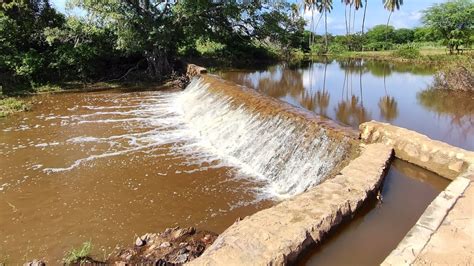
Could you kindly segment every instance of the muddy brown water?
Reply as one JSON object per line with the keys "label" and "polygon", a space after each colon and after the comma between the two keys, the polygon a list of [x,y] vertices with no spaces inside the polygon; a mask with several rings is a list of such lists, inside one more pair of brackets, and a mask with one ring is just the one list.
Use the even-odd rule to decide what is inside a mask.
{"label": "muddy brown water", "polygon": [[166,135],[171,130],[156,118],[153,103],[169,92],[141,92],[127,93],[109,91],[97,93],[74,93],[36,96],[33,100],[35,104],[33,110],[0,120],[0,152],[1,156],[0,187],[0,262],[19,264],[34,258],[43,259],[52,264],[58,264],[68,250],[90,240],[94,246],[93,253],[99,260],[112,251],[116,245],[127,246],[133,244],[136,236],[149,232],[159,232],[168,227],[181,226],[192,226],[220,233],[239,217],[244,217],[272,204],[271,200],[256,201],[256,195],[252,190],[258,187],[258,182],[236,178],[232,168],[190,159],[190,155],[176,150],[180,147],[179,137]]}
{"label": "muddy brown water", "polygon": [[376,199],[369,199],[351,221],[347,221],[331,232],[325,240],[317,247],[310,248],[300,259],[297,265],[379,265],[404,237],[434,198],[448,185],[449,181],[435,174],[403,161],[396,159],[392,164],[383,184],[382,192],[383,202],[379,203]]}

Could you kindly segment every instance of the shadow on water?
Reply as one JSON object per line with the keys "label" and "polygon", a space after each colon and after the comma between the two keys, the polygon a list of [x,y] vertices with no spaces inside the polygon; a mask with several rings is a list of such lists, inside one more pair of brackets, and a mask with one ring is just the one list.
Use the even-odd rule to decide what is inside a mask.
{"label": "shadow on water", "polygon": [[449,181],[435,174],[403,161],[397,159],[393,163],[387,175],[382,188],[383,204],[373,198],[369,199],[351,221],[343,224],[331,232],[325,240],[316,248],[311,249],[300,258],[299,265],[379,265],[410,229],[432,200],[448,185]]}

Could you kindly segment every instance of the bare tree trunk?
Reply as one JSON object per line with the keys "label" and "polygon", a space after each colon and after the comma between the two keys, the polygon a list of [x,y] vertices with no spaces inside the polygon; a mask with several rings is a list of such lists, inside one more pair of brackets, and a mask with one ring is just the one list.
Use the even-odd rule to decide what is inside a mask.
{"label": "bare tree trunk", "polygon": [[346,32],[346,36],[350,35],[349,34],[348,18],[347,17],[347,5],[345,5],[345,20]]}
{"label": "bare tree trunk", "polygon": [[147,51],[145,52],[145,56],[148,65],[147,72],[150,78],[154,80],[160,80],[170,73],[171,73],[171,66],[170,66],[167,54],[163,51],[159,51],[159,50],[155,48],[152,52]]}
{"label": "bare tree trunk", "polygon": [[309,46],[311,52],[311,47],[314,40],[313,36],[314,20],[314,9],[315,8],[311,7],[311,17],[312,15],[311,20],[310,31],[309,42]]}
{"label": "bare tree trunk", "polygon": [[355,33],[355,27],[356,13],[356,8],[354,7],[353,21],[352,26],[352,32]]}
{"label": "bare tree trunk", "polygon": [[349,17],[348,26],[349,24],[348,29],[348,33],[351,34],[351,23],[352,7],[352,2],[349,7]]}
{"label": "bare tree trunk", "polygon": [[367,0],[365,0],[365,4],[363,17],[362,24],[362,34],[364,34],[365,22],[366,17],[367,5]]}
{"label": "bare tree trunk", "polygon": [[325,51],[327,54],[328,50],[328,37],[327,22],[327,9],[325,6],[324,10],[325,18]]}
{"label": "bare tree trunk", "polygon": [[388,29],[392,13],[394,12],[392,11],[391,11],[388,18],[386,26],[385,40],[385,44],[387,43],[388,39]]}

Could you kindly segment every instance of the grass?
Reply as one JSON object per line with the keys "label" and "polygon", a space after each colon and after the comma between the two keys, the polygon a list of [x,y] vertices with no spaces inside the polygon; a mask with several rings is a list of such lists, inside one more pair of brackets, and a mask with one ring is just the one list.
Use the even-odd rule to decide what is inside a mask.
{"label": "grass", "polygon": [[4,117],[14,113],[19,112],[26,111],[30,109],[30,104],[24,101],[17,98],[9,97],[8,98],[0,99],[0,117]]}
{"label": "grass", "polygon": [[44,85],[37,87],[34,88],[34,92],[38,93],[42,93],[57,92],[64,90],[59,86],[57,85],[47,84],[45,85]]}
{"label": "grass", "polygon": [[80,263],[88,258],[92,249],[92,245],[91,241],[88,241],[83,243],[81,247],[77,249],[74,248],[67,252],[64,258],[63,259],[64,264]]}
{"label": "grass", "polygon": [[445,48],[421,48],[419,51],[419,55],[415,56],[406,57],[401,55],[397,50],[375,51],[351,52],[345,52],[334,56],[342,58],[364,58],[371,59],[392,61],[399,62],[408,62],[428,64],[437,65],[442,65],[447,63],[458,62],[463,62],[468,60],[472,60],[474,53],[470,51],[466,51],[464,54],[458,55],[448,55]]}

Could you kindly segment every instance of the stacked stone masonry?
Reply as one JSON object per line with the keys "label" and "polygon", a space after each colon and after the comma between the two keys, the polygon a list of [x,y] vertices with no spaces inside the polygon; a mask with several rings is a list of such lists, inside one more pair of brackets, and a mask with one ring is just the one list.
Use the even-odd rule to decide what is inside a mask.
{"label": "stacked stone masonry", "polygon": [[377,191],[389,166],[392,153],[392,148],[382,144],[373,144],[366,146],[358,157],[352,161],[335,177],[326,181],[306,192],[266,210],[261,211],[234,224],[221,234],[214,243],[205,251],[203,255],[190,263],[192,265],[281,265],[294,261],[303,250],[311,244],[320,242],[323,236],[342,221],[345,217],[353,214],[362,204],[370,193]]}
{"label": "stacked stone masonry", "polygon": [[449,186],[435,198],[405,237],[384,261],[381,265],[421,265],[430,264],[469,265],[474,263],[474,250],[473,246],[474,230],[473,208],[474,202],[474,189],[471,184],[474,179],[474,153],[447,144],[442,142],[429,139],[428,137],[413,131],[388,124],[373,121],[362,124],[360,128],[362,141],[366,143],[383,143],[394,148],[396,157],[418,165],[442,176],[453,180]]}

